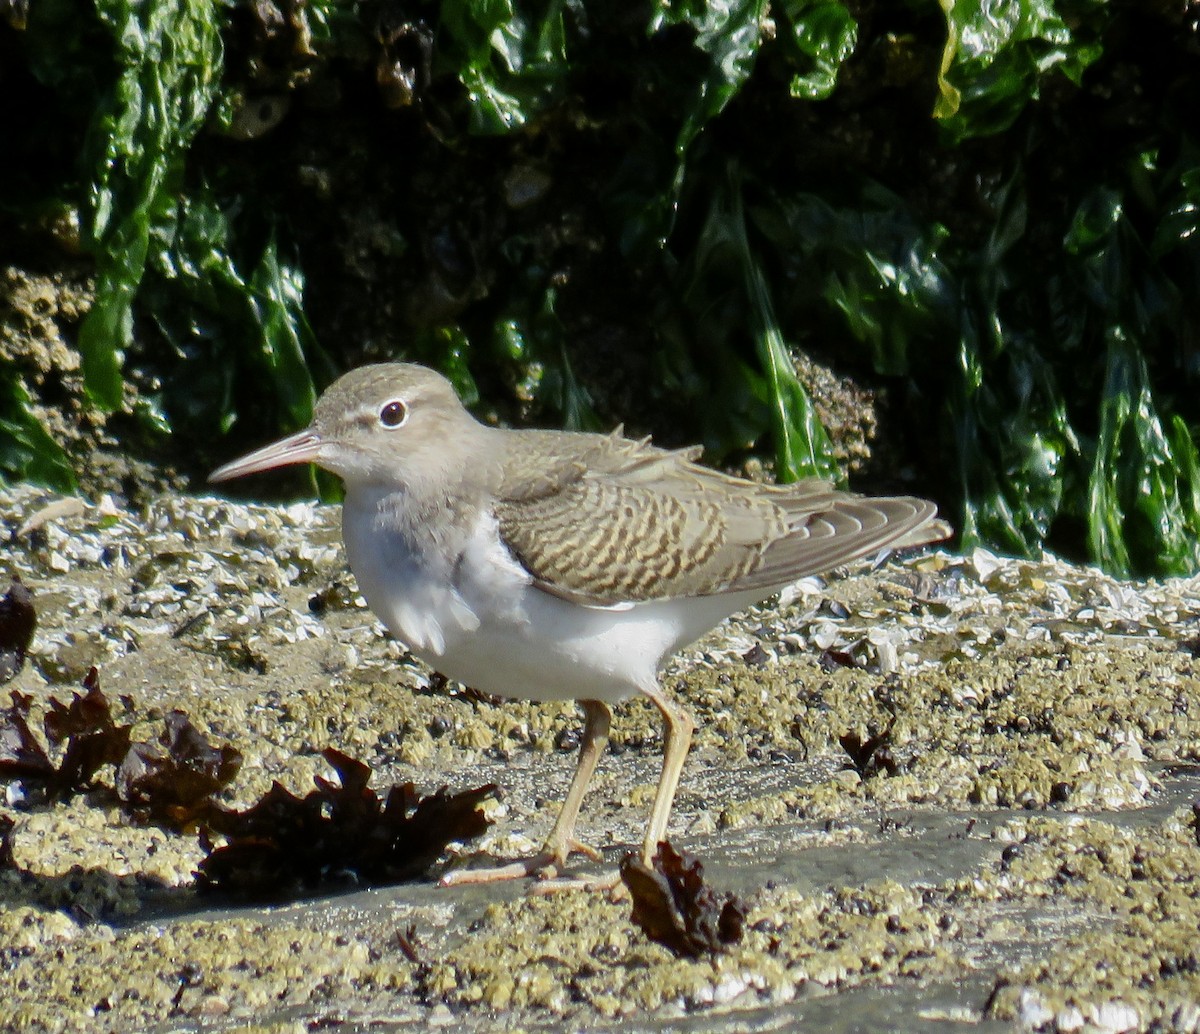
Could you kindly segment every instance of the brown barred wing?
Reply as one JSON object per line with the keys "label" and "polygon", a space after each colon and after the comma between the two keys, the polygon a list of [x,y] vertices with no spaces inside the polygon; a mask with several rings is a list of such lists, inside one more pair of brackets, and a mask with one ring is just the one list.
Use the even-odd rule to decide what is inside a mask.
{"label": "brown barred wing", "polygon": [[693,491],[665,491],[659,486],[605,477],[584,477],[555,494],[532,499],[503,501],[496,507],[500,533],[507,546],[545,590],[575,601],[597,606],[718,593],[759,564],[765,543],[784,530],[784,513],[751,494],[740,500]]}

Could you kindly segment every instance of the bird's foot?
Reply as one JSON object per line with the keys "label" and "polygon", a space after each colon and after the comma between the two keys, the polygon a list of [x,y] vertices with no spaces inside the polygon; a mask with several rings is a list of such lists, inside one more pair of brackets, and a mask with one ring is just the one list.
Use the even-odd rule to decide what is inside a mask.
{"label": "bird's foot", "polygon": [[524,878],[537,875],[548,867],[552,868],[554,859],[543,852],[525,859],[521,859],[501,865],[476,868],[465,868],[452,870],[442,875],[438,882],[440,886],[457,886],[487,883]]}
{"label": "bird's foot", "polygon": [[560,879],[559,874],[570,854],[581,854],[594,861],[602,861],[602,856],[599,851],[572,839],[560,846],[548,844],[537,854],[497,866],[456,869],[444,874],[437,883],[442,886],[456,886],[534,877],[541,881],[538,886],[573,882],[583,884],[589,881]]}
{"label": "bird's foot", "polygon": [[547,896],[566,891],[578,890],[593,893],[604,893],[614,904],[628,896],[628,890],[616,871],[592,877],[555,877],[543,878],[530,888],[530,894],[536,896]]}

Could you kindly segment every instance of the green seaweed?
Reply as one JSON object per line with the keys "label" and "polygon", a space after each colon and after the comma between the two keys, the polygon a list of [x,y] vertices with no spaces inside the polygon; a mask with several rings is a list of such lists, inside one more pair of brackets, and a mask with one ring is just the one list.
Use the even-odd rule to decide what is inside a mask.
{"label": "green seaweed", "polygon": [[[565,345],[566,332],[556,311],[556,291],[549,286],[543,293],[540,306],[524,323],[525,331],[517,330],[517,336],[522,339],[520,347],[527,363],[536,356],[540,371],[534,392],[535,399],[549,403],[560,415],[565,429],[580,431],[597,431],[602,427],[593,410],[591,396],[574,373]],[[507,346],[512,351],[515,342],[510,339]],[[515,329],[521,327],[519,323],[513,322],[509,325]]]}
{"label": "green seaweed", "polygon": [[76,482],[71,463],[59,445],[44,428],[30,409],[31,399],[22,384],[15,378],[0,371],[0,486],[11,480],[35,482],[65,492],[75,491]]}
{"label": "green seaweed", "polygon": [[1157,413],[1146,362],[1119,328],[1114,328],[1107,353],[1101,419],[1089,489],[1089,544],[1094,555],[1104,558],[1106,568],[1124,576],[1133,573],[1137,546],[1153,545],[1161,571],[1194,570],[1200,563],[1200,510],[1196,510],[1197,449],[1191,432],[1177,415],[1166,428]]}
{"label": "green seaweed", "polygon": [[[719,404],[702,407],[705,448],[716,458],[755,439],[768,428],[773,438],[777,474],[783,480],[817,476],[839,479],[828,438],[815,413],[813,402],[796,376],[789,343],[782,328],[771,286],[762,263],[763,250],[746,211],[744,177],[737,163],[729,163],[721,189],[707,198],[708,208],[704,222],[677,279],[677,316],[660,328],[670,347],[671,377],[681,393],[720,398]],[[751,355],[757,359],[757,371],[748,361]]]}
{"label": "green seaweed", "polygon": [[520,128],[551,101],[569,66],[563,17],[566,0],[547,0],[539,4],[518,5],[509,0],[445,0],[440,7],[440,24],[446,35],[445,59],[453,65],[467,93],[470,131],[478,133],[507,133]]}
{"label": "green seaweed", "polygon": [[318,344],[303,310],[304,277],[296,263],[281,260],[275,237],[270,235],[248,274],[241,271],[247,260],[235,257],[241,251],[229,216],[209,190],[200,190],[180,208],[170,244],[153,257],[144,291],[144,304],[173,350],[177,361],[166,377],[162,402],[167,425],[178,430],[203,425],[217,415],[221,433],[228,433],[241,420],[243,404],[261,414],[266,400],[273,401],[275,425],[292,431],[310,421],[317,393],[313,370],[327,382],[336,374],[332,363]]}
{"label": "green seaweed", "polygon": [[838,71],[853,53],[858,40],[857,23],[844,4],[834,0],[790,0],[780,5],[779,17],[796,52],[808,66],[808,70],[796,72],[791,78],[789,89],[793,97],[808,100],[824,100],[835,91]]}
{"label": "green seaweed", "polygon": [[964,548],[985,544],[1019,555],[1032,555],[1048,535],[1065,502],[1071,506],[1076,501],[1066,497],[1066,472],[1081,460],[1082,449],[1068,415],[1056,369],[1031,336],[1006,326],[1011,276],[1009,270],[1028,231],[1028,209],[1019,170],[992,193],[993,217],[991,232],[965,268],[971,273],[960,290],[962,309],[948,332],[957,331],[957,363],[961,375],[952,409],[954,449],[965,496],[961,537]]}
{"label": "green seaweed", "polygon": [[938,82],[938,99],[933,112],[955,140],[994,134],[1008,128],[1027,105],[1038,97],[1043,79],[1054,69],[1078,85],[1087,67],[1103,53],[1099,43],[1070,28],[1058,8],[1069,6],[1049,0],[1026,0],[991,3],[984,0],[938,0],[946,17],[947,35]]}
{"label": "green seaweed", "polygon": [[287,422],[297,427],[305,426],[311,419],[316,393],[307,357],[315,349],[315,341],[303,311],[304,277],[296,266],[280,262],[274,238],[268,244],[247,286],[261,341],[261,372],[275,388]]}
{"label": "green seaweed", "polygon": [[767,8],[766,0],[668,0],[656,8],[649,25],[649,33],[658,33],[669,27],[686,26],[695,34],[691,45],[707,59],[701,76],[692,83],[691,96],[684,108],[682,121],[675,143],[676,154],[682,163],[692,142],[705,125],[721,112],[751,75],[761,45],[761,23]]}
{"label": "green seaweed", "polygon": [[97,14],[113,36],[121,71],[109,97],[98,107],[93,127],[95,180],[91,188],[87,237],[97,265],[96,300],[79,333],[85,387],[92,402],[112,411],[122,405],[124,382],[121,370],[124,354],[133,342],[133,305],[153,243],[169,233],[175,216],[187,148],[208,113],[221,71],[221,43],[217,28],[217,8],[208,0],[98,0]]}
{"label": "green seaweed", "polygon": [[[590,342],[626,341],[661,380],[634,386],[638,402],[678,418],[678,440],[701,439],[715,461],[769,441],[779,476],[834,475],[831,446],[792,364],[800,351],[880,392],[894,422],[920,442],[910,461],[911,488],[937,496],[963,541],[1030,556],[1049,546],[1131,575],[1185,573],[1200,568],[1198,339],[1200,332],[1200,144],[1191,112],[1196,10],[1107,0],[728,1],[624,5],[605,0],[444,0],[405,5],[102,1],[84,18],[65,0],[31,5],[24,29],[0,25],[2,56],[24,54],[40,108],[18,111],[10,133],[16,159],[0,170],[0,240],[25,240],[72,196],[84,214],[84,244],[96,262],[97,302],[79,334],[88,397],[104,408],[132,405],[142,431],[226,450],[222,434],[261,437],[306,421],[315,392],[347,364],[395,351],[436,366],[491,413],[593,428]],[[0,402],[0,470],[67,484],[66,459],[35,420],[15,368]],[[272,137],[216,140],[237,107],[260,95],[288,95]],[[400,106],[378,99],[387,58],[413,79]],[[514,202],[508,177],[531,169],[543,187]],[[56,158],[44,184],[28,173],[42,153]],[[440,296],[428,270],[444,259],[450,288]],[[318,309],[306,309],[305,283],[320,287]],[[406,305],[406,293],[426,290],[435,303]],[[499,384],[509,398],[477,398]],[[89,125],[86,148],[70,135]]]}
{"label": "green seaweed", "polygon": [[732,217],[752,320],[751,324],[757,356],[766,374],[766,397],[771,410],[771,423],[775,448],[776,470],[781,480],[789,481],[813,476],[839,480],[842,476],[833,458],[831,443],[817,416],[813,402],[797,377],[791,351],[780,327],[767,278],[750,245],[741,194],[735,183]]}

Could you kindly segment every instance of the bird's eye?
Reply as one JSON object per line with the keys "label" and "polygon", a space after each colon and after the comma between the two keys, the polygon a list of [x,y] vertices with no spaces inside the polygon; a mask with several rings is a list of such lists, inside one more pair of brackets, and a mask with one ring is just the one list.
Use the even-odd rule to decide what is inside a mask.
{"label": "bird's eye", "polygon": [[400,428],[406,421],[408,416],[408,410],[403,401],[396,399],[388,402],[380,408],[379,419],[381,426],[390,429]]}

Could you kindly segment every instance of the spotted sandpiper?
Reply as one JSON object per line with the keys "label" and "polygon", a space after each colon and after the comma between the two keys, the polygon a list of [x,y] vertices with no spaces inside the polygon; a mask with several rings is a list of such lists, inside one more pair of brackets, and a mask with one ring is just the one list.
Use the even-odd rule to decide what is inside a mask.
{"label": "spotted sandpiper", "polygon": [[668,451],[620,435],[492,428],[471,417],[444,376],[416,364],[389,363],[361,367],[340,378],[320,397],[310,427],[215,470],[213,482],[293,464],[315,463],[344,480],[343,536],[350,565],[369,605],[396,638],[437,671],[477,689],[515,699],[579,701],[585,717],[579,760],[563,806],[539,854],[492,868],[453,870],[441,882],[451,884],[560,873],[572,851],[600,857],[574,840],[581,801],[608,738],[612,704],[640,694],[655,703],[665,722],[664,761],[641,854],[647,866],[664,833],[695,724],[659,685],[658,672],[668,657],[731,615],[800,579],[882,550],[939,541],[950,533],[932,503],[914,497],[869,498],[835,490],[821,479],[768,487],[698,465],[699,449]]}

